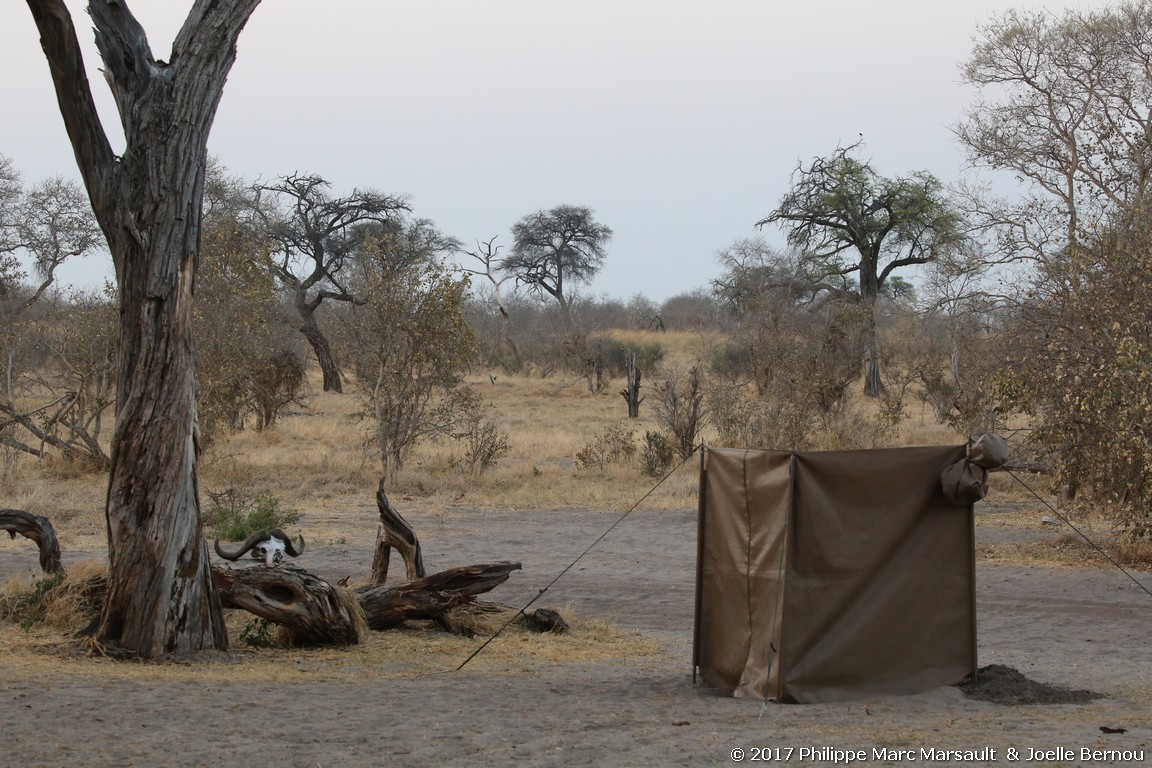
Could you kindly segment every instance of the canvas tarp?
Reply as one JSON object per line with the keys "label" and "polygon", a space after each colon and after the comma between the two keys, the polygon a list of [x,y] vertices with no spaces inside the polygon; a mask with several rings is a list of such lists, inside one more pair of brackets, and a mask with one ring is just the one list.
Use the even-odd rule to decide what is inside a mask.
{"label": "canvas tarp", "polygon": [[808,703],[843,700],[875,694],[913,693],[957,683],[977,668],[972,506],[949,503],[940,488],[943,469],[965,458],[965,446],[938,447],[796,453],[762,450],[708,449],[701,479],[694,665],[703,683],[740,695]]}

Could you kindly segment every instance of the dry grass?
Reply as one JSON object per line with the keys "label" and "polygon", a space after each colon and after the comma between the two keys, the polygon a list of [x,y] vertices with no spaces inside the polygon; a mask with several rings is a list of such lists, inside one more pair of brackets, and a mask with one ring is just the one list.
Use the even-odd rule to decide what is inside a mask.
{"label": "dry grass", "polygon": [[[574,456],[611,426],[624,424],[640,442],[645,432],[658,430],[650,400],[642,405],[640,419],[627,420],[625,403],[618,393],[625,382],[612,380],[601,394],[591,395],[583,379],[509,377],[498,375],[494,384],[483,370],[467,381],[483,397],[489,418],[509,437],[510,454],[478,478],[455,471],[452,464],[463,448],[447,440],[417,445],[403,471],[390,480],[391,493],[411,508],[436,511],[464,508],[556,509],[573,507],[624,510],[650,490],[655,481],[641,474],[637,465],[611,466],[599,471],[578,468]],[[312,372],[307,407],[283,417],[274,429],[264,432],[245,431],[220,438],[204,452],[201,468],[201,486],[209,491],[233,486],[253,491],[269,489],[287,505],[306,514],[313,508],[370,504],[379,476],[379,463],[357,415],[361,406],[354,393],[339,395],[320,391],[318,373]],[[65,550],[82,544],[71,536],[103,535],[102,507],[105,484],[103,476],[70,474],[59,468],[23,460],[0,490],[0,504],[44,515],[55,521]],[[714,339],[705,334],[612,331],[613,338],[644,344],[659,343],[665,349],[664,370],[682,370],[707,357]],[[919,403],[908,403],[909,414],[892,441],[901,444],[952,444],[961,438],[935,422]],[[648,509],[680,509],[695,506],[696,463],[693,459],[644,503]],[[866,421],[875,404],[856,394],[851,405]],[[645,379],[648,395],[659,372]],[[705,431],[703,440],[715,445],[715,434]]]}
{"label": "dry grass", "polygon": [[[390,479],[390,495],[404,509],[450,514],[457,510],[496,508],[526,511],[571,508],[624,511],[653,489],[656,481],[641,474],[637,465],[608,466],[603,470],[581,469],[574,460],[577,453],[613,425],[624,425],[640,441],[646,431],[658,429],[650,402],[643,403],[640,419],[629,420],[619,391],[625,382],[612,380],[601,394],[591,395],[584,379],[510,377],[479,371],[467,382],[483,397],[488,415],[509,438],[511,453],[479,478],[454,470],[453,460],[463,449],[449,441],[418,445],[402,472]],[[284,416],[274,429],[264,432],[247,431],[225,436],[206,449],[201,466],[201,487],[209,492],[233,486],[253,493],[268,489],[281,500],[282,506],[302,513],[301,528],[312,541],[334,541],[353,534],[341,509],[370,507],[379,477],[378,461],[367,443],[357,395],[322,393],[317,372],[313,372],[306,407]],[[24,460],[0,488],[0,504],[47,516],[55,523],[64,551],[100,551],[105,537],[103,514],[105,479],[98,474],[76,475],[56,466]],[[641,344],[659,343],[665,349],[664,370],[682,370],[707,357],[716,340],[706,334],[614,331],[612,337]],[[956,443],[964,438],[936,422],[929,409],[910,396],[906,403],[906,417],[891,437],[892,444],[916,445]],[[646,509],[689,509],[696,505],[698,461],[691,459],[642,502]],[[1002,501],[1026,501],[1031,497],[1008,477],[992,477],[993,498]],[[854,391],[849,405],[866,429],[877,405]],[[703,440],[715,445],[715,434],[706,430]],[[648,393],[660,374],[646,377]]]}
{"label": "dry grass", "polygon": [[[161,661],[129,663],[103,658],[89,641],[74,638],[76,628],[86,626],[93,612],[81,597],[96,574],[89,570],[81,576],[71,577],[42,602],[44,620],[24,630],[14,624],[0,624],[0,650],[9,671],[47,681],[78,675],[115,679],[184,680],[209,683],[229,681],[291,683],[305,675],[310,682],[405,678],[454,671],[515,613],[509,608],[470,617],[457,613],[453,617],[478,629],[475,638],[449,635],[421,621],[388,632],[365,632],[359,645],[340,648],[249,647],[242,639],[245,627],[257,620],[243,611],[225,611],[231,650],[224,652],[206,652]],[[641,660],[661,654],[658,645],[638,633],[623,631],[606,622],[577,616],[568,608],[564,614],[572,629],[564,634],[535,634],[514,622],[466,666],[472,672],[535,675],[542,664],[584,663]],[[8,584],[0,592],[0,607],[30,585]]]}
{"label": "dry grass", "polygon": [[[509,438],[511,453],[480,477],[460,473],[452,467],[462,448],[450,441],[427,442],[415,448],[404,470],[390,480],[389,493],[401,509],[445,515],[476,509],[540,510],[576,508],[623,512],[651,491],[656,481],[641,474],[637,463],[596,470],[578,468],[575,454],[612,426],[625,425],[640,442],[645,431],[658,429],[650,400],[642,405],[640,419],[628,420],[621,396],[622,380],[611,381],[602,394],[590,395],[584,379],[510,377],[479,371],[467,381],[483,398],[488,415]],[[360,405],[352,387],[343,395],[320,392],[318,373],[313,371],[306,407],[284,416],[274,429],[264,432],[245,431],[223,437],[208,448],[201,464],[201,487],[209,492],[233,486],[252,492],[268,489],[281,500],[282,506],[302,513],[301,529],[310,540],[329,543],[368,532],[373,515],[365,516],[364,530],[349,528],[348,509],[371,508],[380,468],[357,415]],[[64,552],[101,551],[105,541],[103,510],[106,478],[97,474],[81,474],[58,464],[21,459],[0,485],[0,507],[12,507],[47,516],[55,525]],[[716,339],[706,334],[613,331],[615,339],[643,344],[661,343],[665,351],[664,370],[682,370],[707,357]],[[905,417],[891,436],[891,445],[955,444],[965,438],[936,422],[928,408],[910,395],[905,401]],[[690,459],[642,502],[645,509],[691,509],[696,505],[698,461]],[[1031,505],[1036,499],[1010,476],[992,475],[990,501]],[[854,390],[849,405],[866,429],[877,405]],[[1024,477],[1046,496],[1050,491],[1043,478]],[[1147,561],[1146,552],[1130,552],[1132,562]],[[645,378],[648,395],[659,372]],[[715,445],[715,434],[706,431],[702,439]]]}

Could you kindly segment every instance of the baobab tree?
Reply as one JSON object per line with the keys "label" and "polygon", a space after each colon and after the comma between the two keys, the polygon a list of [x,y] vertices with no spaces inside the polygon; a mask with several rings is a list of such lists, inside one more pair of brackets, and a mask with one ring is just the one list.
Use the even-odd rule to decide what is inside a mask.
{"label": "baobab tree", "polygon": [[875,318],[876,300],[895,271],[931,262],[958,247],[965,240],[960,213],[948,197],[940,181],[926,171],[891,179],[879,176],[870,163],[852,156],[861,143],[838,149],[829,157],[814,159],[810,165],[796,168],[792,188],[768,216],[756,225],[779,224],[786,232],[788,243],[801,253],[800,271],[813,290],[850,275],[859,278],[855,297],[863,309],[864,393],[875,397],[883,392]]}
{"label": "baobab tree", "polygon": [[117,409],[106,510],[109,545],[109,584],[96,637],[110,652],[145,657],[228,645],[221,607],[211,576],[198,499],[198,436],[193,379],[192,300],[197,267],[208,136],[227,76],[235,60],[237,38],[260,0],[197,0],[176,37],[167,62],[153,56],[145,32],[123,0],[92,0],[88,6],[104,71],[123,126],[126,146],[118,152],[112,148],[96,109],[72,18],[63,0],[28,0],[50,69],[62,117],[97,221],[106,239],[115,268],[119,308],[120,361],[117,382]]}

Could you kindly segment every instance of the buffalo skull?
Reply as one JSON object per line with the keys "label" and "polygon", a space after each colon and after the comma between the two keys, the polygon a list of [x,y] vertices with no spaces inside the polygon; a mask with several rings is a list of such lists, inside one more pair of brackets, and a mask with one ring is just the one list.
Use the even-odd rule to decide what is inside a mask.
{"label": "buffalo skull", "polygon": [[301,535],[294,541],[280,529],[275,529],[263,529],[253,533],[243,542],[233,547],[222,546],[217,538],[214,543],[214,549],[219,556],[234,562],[250,551],[252,559],[263,560],[268,567],[280,563],[286,553],[294,558],[305,551],[305,543]]}

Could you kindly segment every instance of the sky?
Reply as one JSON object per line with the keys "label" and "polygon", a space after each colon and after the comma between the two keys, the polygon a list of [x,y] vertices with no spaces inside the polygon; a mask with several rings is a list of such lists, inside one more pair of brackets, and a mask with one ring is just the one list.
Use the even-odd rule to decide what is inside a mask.
{"label": "sky", "polygon": [[[245,28],[209,141],[209,150],[234,174],[253,181],[295,173],[320,174],[340,196],[359,188],[409,196],[415,217],[427,218],[471,248],[491,238],[507,252],[513,224],[525,215],[562,204],[585,206],[614,231],[603,269],[581,294],[626,300],[639,293],[657,302],[703,287],[721,272],[716,253],[739,239],[762,234],[776,246],[784,241],[779,230],[754,228],[784,196],[796,166],[863,138],[865,156],[882,176],[900,176],[925,169],[949,184],[966,172],[963,154],[951,132],[974,95],[960,81],[960,66],[971,51],[978,26],[1009,9],[1089,9],[1109,5],[1099,0],[1028,2],[1021,0],[579,0],[326,0],[268,0],[259,6]],[[7,2],[0,10],[0,153],[10,158],[29,184],[56,174],[79,178],[34,24],[25,2]],[[154,56],[164,59],[191,3],[174,0],[126,0],[148,34]],[[122,147],[119,122],[101,74],[84,2],[69,0],[104,123],[114,147]],[[76,285],[97,285],[112,272],[107,255],[69,266],[62,277]]]}

